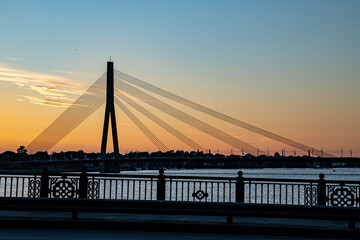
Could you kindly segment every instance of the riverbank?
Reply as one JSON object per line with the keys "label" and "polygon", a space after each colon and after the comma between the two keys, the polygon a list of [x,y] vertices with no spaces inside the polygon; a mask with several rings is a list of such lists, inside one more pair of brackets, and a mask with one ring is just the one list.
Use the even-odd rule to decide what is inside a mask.
{"label": "riverbank", "polygon": [[3,171],[15,170],[22,171],[42,171],[43,166],[52,171],[82,171],[84,168],[88,171],[98,171],[106,173],[117,173],[121,171],[125,171],[141,169],[148,170],[157,170],[162,168],[173,169],[209,169],[220,168],[224,169],[255,168],[360,168],[360,158],[337,158],[305,157],[274,157],[261,156],[257,157],[198,157],[193,157],[185,158],[181,157],[175,158],[130,158],[106,159],[48,160],[21,161],[19,162],[0,162],[0,169]]}

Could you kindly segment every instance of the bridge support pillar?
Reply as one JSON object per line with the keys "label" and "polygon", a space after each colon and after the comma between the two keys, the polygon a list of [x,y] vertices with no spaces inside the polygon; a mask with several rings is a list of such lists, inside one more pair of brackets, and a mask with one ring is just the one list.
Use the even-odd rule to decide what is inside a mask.
{"label": "bridge support pillar", "polygon": [[79,181],[79,198],[87,198],[88,184],[88,179],[87,174],[84,169],[80,176]]}
{"label": "bridge support pillar", "polygon": [[236,183],[236,202],[242,202],[243,204],[244,200],[244,192],[245,186],[244,182],[243,173],[244,172],[240,171],[239,170],[238,175]]}
{"label": "bridge support pillar", "polygon": [[324,178],[325,175],[322,173],[320,173],[319,176],[318,184],[317,189],[317,205],[326,205],[326,182]]}
{"label": "bridge support pillar", "polygon": [[233,216],[228,215],[227,217],[226,215],[226,224],[233,224]]}
{"label": "bridge support pillar", "polygon": [[101,159],[106,159],[106,151],[107,139],[108,135],[109,121],[111,120],[112,135],[113,139],[114,156],[115,158],[119,158],[119,150],[117,132],[116,121],[114,103],[114,71],[113,62],[107,62],[107,82],[106,101],[106,105],[104,122],[102,139],[101,150]]}
{"label": "bridge support pillar", "polygon": [[44,197],[46,198],[48,197],[49,189],[49,175],[48,170],[45,166],[41,175],[40,192],[40,197]]}
{"label": "bridge support pillar", "polygon": [[165,200],[166,183],[165,180],[164,170],[160,168],[157,183],[157,200]]}

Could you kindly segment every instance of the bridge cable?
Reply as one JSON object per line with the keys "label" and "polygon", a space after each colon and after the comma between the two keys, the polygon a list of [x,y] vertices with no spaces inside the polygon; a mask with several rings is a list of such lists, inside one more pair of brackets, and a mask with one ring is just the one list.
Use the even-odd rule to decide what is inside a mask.
{"label": "bridge cable", "polygon": [[114,100],[116,105],[129,117],[132,121],[145,135],[160,151],[167,151],[169,150],[161,140],[153,134],[154,133],[142,123],[126,106],[120,102],[118,98],[115,97]]}
{"label": "bridge cable", "polygon": [[219,119],[237,126],[266,137],[282,143],[296,148],[302,150],[306,152],[310,150],[316,155],[321,156],[321,155],[329,157],[334,155],[323,152],[317,149],[311,147],[289,139],[260,128],[239,120],[224,114],[211,109],[187,99],[169,92],[160,88],[155,86],[122,72],[115,69],[115,76],[120,79],[127,82],[169,99],[186,106]]}
{"label": "bridge cable", "polygon": [[[121,89],[128,94],[129,94],[147,104],[175,118],[215,138],[223,142],[240,150],[244,150],[246,152],[254,154],[258,153],[265,154],[265,152],[254,147],[214,127],[173,107],[158,99],[126,83],[127,82],[121,82]],[[115,81],[115,87],[118,81]],[[115,76],[115,78],[121,80]]]}
{"label": "bridge cable", "polygon": [[115,88],[115,94],[128,104],[130,105],[138,111],[154,122],[161,127],[180,140],[186,144],[194,150],[206,151],[205,150],[205,148],[204,148],[183,134],[174,128],[164,121],[159,118],[155,115],[138,104],[125,95],[119,90]]}
{"label": "bridge cable", "polygon": [[28,152],[48,151],[84,121],[93,113],[100,107],[105,103],[105,98],[106,72],[92,85],[70,106],[54,121],[41,133],[27,146]]}

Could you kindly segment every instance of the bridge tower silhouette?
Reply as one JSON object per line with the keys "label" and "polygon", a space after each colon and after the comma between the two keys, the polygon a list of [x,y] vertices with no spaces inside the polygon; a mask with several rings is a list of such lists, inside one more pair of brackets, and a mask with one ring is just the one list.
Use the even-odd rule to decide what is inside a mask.
{"label": "bridge tower silhouette", "polygon": [[100,157],[103,159],[107,158],[106,157],[106,150],[108,134],[109,124],[110,119],[111,121],[111,125],[113,142],[113,146],[115,158],[119,158],[119,149],[117,132],[116,121],[115,111],[114,104],[114,66],[113,62],[109,61],[108,63],[107,61],[107,71],[106,94],[106,104],[104,121],[102,139],[101,148],[101,152]]}

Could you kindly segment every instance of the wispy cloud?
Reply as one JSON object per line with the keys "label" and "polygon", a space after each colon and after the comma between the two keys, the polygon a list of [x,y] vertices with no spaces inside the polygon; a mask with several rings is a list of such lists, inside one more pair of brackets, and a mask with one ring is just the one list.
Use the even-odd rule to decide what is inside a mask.
{"label": "wispy cloud", "polygon": [[[207,133],[196,129],[191,129],[187,131],[189,132],[187,133],[194,134],[201,134],[199,135],[204,134],[205,134]],[[210,133],[209,131],[208,133]]]}
{"label": "wispy cloud", "polygon": [[[222,136],[229,135],[230,135],[236,138],[241,139],[245,139],[248,137],[244,134],[232,133],[227,133],[223,132],[219,134]],[[194,134],[201,134],[212,133],[210,132],[204,132],[199,130],[193,129],[188,130],[189,133]]]}
{"label": "wispy cloud", "polygon": [[264,142],[268,142],[272,140],[266,137],[262,137],[258,139],[258,142],[263,143]]}
{"label": "wispy cloud", "polygon": [[15,57],[10,57],[9,60],[16,61],[20,60],[19,59]]}
{"label": "wispy cloud", "polygon": [[61,107],[69,106],[69,104],[74,100],[71,98],[67,95],[78,95],[84,92],[84,91],[88,86],[80,84],[75,83],[69,79],[55,75],[39,73],[27,71],[16,69],[9,67],[0,65],[0,81],[5,81],[10,82],[24,88],[34,91],[34,93],[40,94],[43,98],[36,97],[32,96],[25,96],[23,97],[32,103],[37,104],[48,106]]}
{"label": "wispy cloud", "polygon": [[51,72],[64,74],[75,75],[82,75],[85,74],[81,72],[71,71],[56,70],[55,70],[54,70]]}
{"label": "wispy cloud", "polygon": [[73,103],[62,99],[46,98],[41,98],[30,96],[22,96],[26,99],[31,103],[39,105],[54,107],[67,107],[71,105]]}

